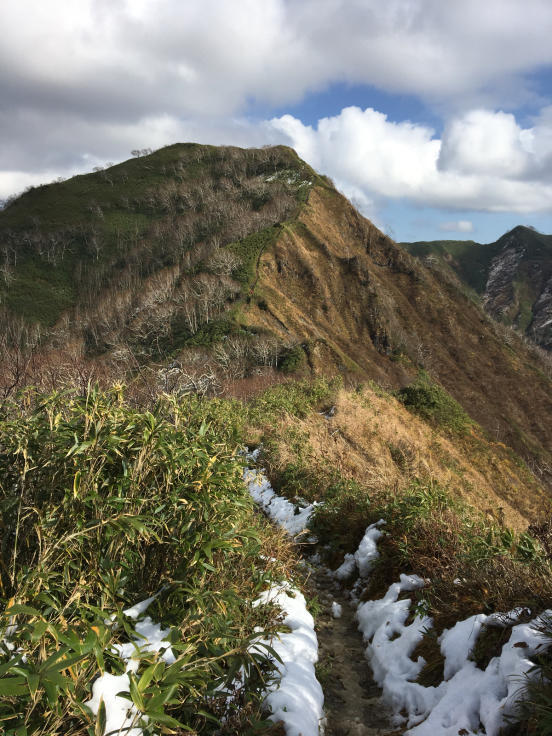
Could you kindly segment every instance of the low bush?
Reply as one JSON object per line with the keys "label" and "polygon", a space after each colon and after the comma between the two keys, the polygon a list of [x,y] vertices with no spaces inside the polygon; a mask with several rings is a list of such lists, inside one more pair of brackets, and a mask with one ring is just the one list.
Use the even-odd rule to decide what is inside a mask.
{"label": "low bush", "polygon": [[250,605],[275,571],[262,553],[275,534],[254,511],[241,477],[242,465],[236,450],[240,427],[232,402],[161,398],[151,412],[130,408],[120,388],[104,393],[93,389],[82,397],[71,393],[42,396],[30,390],[17,402],[4,406],[0,422],[0,512],[3,531],[0,571],[0,721],[7,734],[96,734],[102,731],[83,704],[90,696],[91,683],[105,669],[118,675],[125,667],[113,651],[113,644],[133,638],[133,622],[122,614],[125,608],[149,596],[157,595],[148,612],[154,620],[171,628],[170,640],[177,661],[170,666],[154,654],[142,652],[129,697],[150,720],[141,723],[147,735],[164,727],[209,734],[218,730],[216,714],[241,667],[249,705],[241,699],[243,717],[235,733],[245,733],[254,720],[256,695],[260,692],[266,657],[248,654],[248,644],[256,625],[271,625],[268,614]]}
{"label": "low bush", "polygon": [[342,378],[338,377],[330,380],[322,378],[314,380],[290,381],[273,386],[262,394],[251,401],[248,407],[248,420],[252,425],[261,426],[269,425],[286,414],[300,418],[305,417],[312,411],[330,403],[332,398],[342,385]]}
{"label": "low bush", "polygon": [[432,381],[426,371],[421,371],[415,382],[397,391],[396,395],[406,408],[420,416],[427,421],[457,433],[463,434],[468,432],[473,422],[458,402],[440,385]]}
{"label": "low bush", "polygon": [[287,374],[294,373],[302,367],[306,359],[305,352],[301,345],[296,345],[283,352],[278,362],[278,367],[283,373]]}

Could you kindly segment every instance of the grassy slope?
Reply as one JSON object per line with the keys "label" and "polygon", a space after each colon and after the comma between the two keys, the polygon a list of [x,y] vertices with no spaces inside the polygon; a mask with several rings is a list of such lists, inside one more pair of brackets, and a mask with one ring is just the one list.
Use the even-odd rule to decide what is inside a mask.
{"label": "grassy slope", "polygon": [[[163,398],[151,411],[137,408],[117,387],[107,394],[40,396],[28,393],[21,404],[6,407],[0,429],[3,450],[0,462],[3,525],[8,536],[21,540],[3,550],[0,627],[17,615],[16,641],[27,661],[14,661],[10,651],[0,655],[0,714],[14,727],[26,721],[27,734],[88,734],[94,720],[78,704],[88,697],[88,683],[105,667],[116,671],[118,659],[105,653],[113,643],[132,634],[132,624],[122,616],[122,608],[165,586],[152,611],[153,618],[175,629],[176,666],[158,665],[155,656],[141,656],[134,699],[153,719],[174,718],[201,733],[217,732],[218,725],[205,714],[218,715],[220,703],[211,697],[213,687],[233,677],[234,668],[247,663],[247,637],[255,625],[273,626],[275,621],[247,604],[269,580],[289,575],[290,550],[279,534],[254,514],[242,484],[235,449],[241,442],[262,442],[270,476],[282,493],[324,501],[313,524],[333,566],[357,546],[367,524],[384,516],[391,534],[384,539],[382,563],[374,573],[372,594],[377,595],[401,573],[415,571],[433,580],[424,592],[441,627],[471,613],[529,604],[536,610],[550,593],[539,544],[529,536],[512,533],[502,525],[504,518],[520,531],[539,509],[543,494],[522,462],[501,444],[489,442],[442,390],[432,393],[433,403],[416,394],[392,396],[373,383],[347,392],[338,380],[277,385],[247,404],[236,401]],[[227,733],[246,733],[258,715],[258,672],[251,667],[247,684],[249,695],[225,726]],[[74,658],[68,675],[67,660],[52,666],[61,641],[63,656]],[[105,623],[113,613],[122,626],[115,631]],[[337,409],[329,421],[318,412],[333,406]],[[455,587],[452,581],[461,575],[464,584]]]}
{"label": "grassy slope", "polygon": [[273,248],[262,257],[259,282],[268,308],[262,311],[253,303],[243,312],[250,325],[283,336],[293,334],[304,344],[310,369],[328,376],[337,371],[357,380],[367,377],[396,388],[415,380],[419,367],[423,367],[457,399],[467,412],[492,435],[526,455],[550,458],[552,430],[551,384],[544,365],[514,335],[510,346],[473,300],[461,295],[453,284],[444,283],[361,217],[338,192],[314,188],[296,226],[285,228]]}
{"label": "grassy slope", "polygon": [[[95,287],[98,278],[105,284],[117,277],[131,259],[138,257],[143,264],[137,271],[170,265],[177,256],[156,240],[151,226],[190,216],[195,206],[201,215],[201,186],[236,179],[226,192],[226,197],[237,196],[248,198],[252,210],[259,211],[271,200],[271,191],[283,185],[301,202],[305,197],[304,180],[319,180],[311,169],[298,158],[294,151],[282,146],[266,151],[244,150],[192,144],[174,144],[143,157],[128,160],[103,171],[74,177],[64,182],[35,187],[14,201],[0,213],[0,241],[10,252],[11,278],[0,290],[6,304],[14,314],[50,328],[69,307],[82,305],[82,292]],[[258,194],[242,188],[244,182],[261,177],[266,189]],[[51,242],[65,243],[60,256],[61,248],[49,255]],[[200,228],[195,234],[198,243],[208,235]],[[164,200],[155,200],[158,192],[168,193]],[[177,199],[184,190],[190,196],[184,200]],[[102,245],[97,250],[92,240]],[[152,266],[152,250],[156,261]]]}
{"label": "grassy slope", "polygon": [[452,269],[465,284],[479,294],[484,292],[487,276],[491,261],[501,248],[497,243],[482,244],[471,241],[459,241],[448,240],[444,241],[421,241],[410,243],[400,243],[413,255],[420,258],[435,257]]}
{"label": "grassy slope", "polygon": [[[552,607],[552,558],[550,505],[520,459],[499,443],[489,441],[475,426],[461,428],[453,402],[445,401],[446,407],[428,415],[426,402],[411,403],[409,411],[394,397],[373,383],[350,392],[339,388],[326,401],[326,410],[333,401],[334,413],[329,418],[311,411],[298,418],[286,418],[262,427],[263,459],[274,486],[283,494],[319,502],[311,527],[318,539],[318,553],[333,570],[342,563],[345,553],[354,553],[368,525],[383,518],[386,523],[378,548],[381,554],[360,599],[382,598],[390,585],[398,580],[401,573],[416,573],[425,579],[425,587],[417,594],[410,622],[417,611],[433,617],[434,625],[411,655],[415,662],[420,655],[427,661],[417,680],[425,686],[437,686],[444,680],[443,659],[438,642],[439,633],[474,614],[503,612],[526,606],[523,622]],[[520,713],[521,722],[514,724],[507,734],[543,734],[552,717],[549,683],[537,677]],[[510,635],[511,624],[502,627],[484,626],[470,657],[483,670]],[[539,656],[541,672],[550,672],[550,653]],[[332,660],[321,662],[327,677],[331,677]],[[533,525],[527,534],[527,521],[538,518],[545,523]]]}
{"label": "grassy slope", "polygon": [[[439,381],[486,430],[543,465],[549,461],[552,414],[550,382],[545,368],[515,337],[509,346],[475,305],[418,263],[358,214],[348,202],[285,147],[247,151],[178,144],[102,172],[32,191],[0,213],[3,232],[33,233],[33,216],[43,219],[52,232],[63,223],[88,218],[104,234],[98,262],[90,250],[82,258],[84,284],[77,289],[79,300],[88,287],[93,304],[82,311],[89,324],[89,332],[107,330],[107,336],[94,336],[93,350],[106,350],[121,339],[140,352],[146,331],[151,333],[141,360],[150,359],[155,350],[170,354],[187,347],[207,346],[234,332],[245,339],[255,333],[271,335],[286,344],[299,343],[304,347],[295,364],[315,373],[347,373],[357,378],[368,377],[399,387],[413,381],[420,365]],[[192,332],[184,305],[190,290],[220,281],[220,276],[209,271],[209,261],[203,250],[212,236],[205,233],[213,207],[201,207],[207,201],[221,207],[230,200],[240,213],[238,222],[224,220],[228,239],[221,244],[240,259],[229,280],[236,291],[226,298],[222,310]],[[59,262],[56,295],[70,301],[69,259],[82,257],[77,245]],[[170,240],[182,223],[193,223],[194,259],[187,261],[188,245],[182,253]],[[45,280],[36,293],[24,289],[30,310],[49,298]],[[271,199],[283,198],[287,217],[274,224]],[[173,279],[160,299],[154,276],[164,274]],[[45,274],[53,268],[44,255],[32,263]],[[120,282],[128,277],[128,266],[119,261],[133,263],[132,285],[121,289]],[[250,232],[232,238],[246,213]],[[125,237],[117,237],[119,218],[129,215]],[[147,219],[147,233],[138,236],[137,216]],[[93,193],[104,219],[87,206]],[[8,290],[17,294],[17,268]],[[210,191],[207,200],[197,194],[198,188]],[[123,250],[111,257],[110,247]],[[25,260],[22,255],[18,267],[24,270]],[[110,287],[101,289],[102,278]]]}

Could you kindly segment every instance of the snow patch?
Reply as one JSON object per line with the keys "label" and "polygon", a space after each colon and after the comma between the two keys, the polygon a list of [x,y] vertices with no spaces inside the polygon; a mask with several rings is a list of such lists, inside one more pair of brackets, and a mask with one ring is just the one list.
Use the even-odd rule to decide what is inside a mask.
{"label": "snow patch", "polygon": [[343,581],[349,579],[357,568],[361,578],[367,577],[371,571],[375,562],[380,556],[377,546],[377,540],[382,536],[383,532],[378,528],[386,523],[382,518],[379,521],[369,526],[366,530],[357,550],[354,554],[349,553],[345,554],[343,563],[334,571],[333,575],[339,580]]}
{"label": "snow patch", "polygon": [[337,619],[342,617],[342,606],[338,603],[334,601],[332,604],[331,608],[333,617]]}
{"label": "snow patch", "polygon": [[[423,658],[412,659],[412,652],[433,623],[431,618],[418,613],[410,624],[406,624],[412,603],[410,599],[398,599],[401,593],[422,588],[425,582],[416,575],[400,575],[400,582],[392,584],[382,599],[359,603],[357,610],[357,619],[367,645],[366,656],[372,668],[375,680],[383,691],[383,699],[392,706],[397,725],[407,724],[406,736],[456,736],[459,732],[467,736],[497,736],[514,710],[525,679],[533,665],[530,657],[544,650],[546,642],[538,627],[538,620],[513,626],[509,641],[503,645],[500,655],[491,659],[484,671],[469,659],[483,626],[505,626],[515,624],[528,610],[519,608],[508,613],[478,614],[457,623],[438,638],[444,661],[444,681],[437,687],[426,687],[414,681],[426,662]],[[548,610],[543,616],[552,615]]]}
{"label": "snow patch", "polygon": [[270,687],[264,703],[271,709],[270,719],[276,722],[283,721],[287,736],[318,736],[321,723],[323,719],[323,692],[315,674],[314,666],[318,660],[318,645],[312,615],[307,611],[305,597],[288,583],[281,583],[260,594],[255,604],[273,603],[281,609],[284,615],[283,624],[291,629],[291,633],[280,633],[275,637],[259,642],[267,644],[274,649],[282,661],[274,660],[274,664],[280,675],[280,679]]}
{"label": "snow patch", "polygon": [[[305,597],[287,581],[273,586],[259,596],[254,605],[270,603],[277,605],[284,615],[283,624],[292,630],[252,645],[267,644],[274,649],[282,661],[274,660],[274,665],[281,677],[270,686],[264,702],[271,711],[270,717],[274,722],[283,721],[287,736],[316,736],[323,731],[323,691],[316,677],[314,666],[318,660],[318,645],[312,615],[307,611]],[[297,512],[295,506],[286,499],[277,495],[263,472],[245,468],[243,477],[252,497],[265,513],[292,536],[296,536],[306,528],[316,504],[310,504]],[[256,461],[259,454],[257,450],[246,456]]]}
{"label": "snow patch", "polygon": [[358,548],[354,555],[355,561],[361,577],[367,577],[374,565],[375,561],[379,558],[380,554],[377,548],[376,542],[383,534],[378,527],[386,523],[381,518],[379,521],[371,525],[367,528],[363,538],[360,543]]}
{"label": "snow patch", "polygon": [[265,475],[261,471],[257,471],[246,468],[243,475],[244,480],[253,499],[273,521],[286,530],[290,536],[296,536],[306,529],[317,503],[309,504],[299,509],[287,499],[276,494]]}
{"label": "snow patch", "polygon": [[[117,652],[126,665],[126,674],[116,675],[106,672],[95,680],[92,687],[92,698],[84,703],[97,716],[101,700],[105,703],[106,719],[104,734],[124,732],[127,736],[142,736],[143,731],[137,724],[142,720],[147,720],[131,701],[116,694],[120,692],[129,692],[130,682],[128,674],[137,672],[141,655],[145,652],[161,652],[161,657],[169,664],[174,663],[175,658],[167,638],[171,629],[164,629],[149,617],[135,623],[135,631],[137,635],[132,642],[114,645],[113,651]],[[128,617],[135,619],[147,609],[156,596],[153,596],[124,611]]]}

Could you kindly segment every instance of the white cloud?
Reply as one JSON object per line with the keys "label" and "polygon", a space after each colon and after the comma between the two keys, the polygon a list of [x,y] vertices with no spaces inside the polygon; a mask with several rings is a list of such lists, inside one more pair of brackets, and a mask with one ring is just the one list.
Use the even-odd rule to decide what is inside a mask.
{"label": "white cloud", "polygon": [[372,84],[387,90],[451,100],[463,96],[489,95],[489,88],[502,86],[501,94],[511,94],[513,89],[508,80],[520,81],[520,75],[552,61],[548,30],[552,22],[552,7],[547,0],[471,0],[346,0],[186,0],[185,4],[176,0],[83,0],[69,4],[63,0],[4,0],[0,9],[3,40],[0,56],[4,71],[26,87],[39,83],[55,92],[90,91],[109,102],[117,89],[124,100],[133,99],[138,108],[162,102],[168,109],[182,113],[236,112],[248,96],[286,104],[310,90],[341,80]]}
{"label": "white cloud", "polygon": [[451,120],[441,141],[430,128],[408,122],[396,123],[389,121],[383,113],[351,107],[345,109],[337,116],[320,120],[316,129],[305,125],[288,115],[271,121],[273,128],[286,136],[288,142],[308,161],[340,182],[353,185],[370,198],[379,197],[404,198],[420,205],[494,212],[511,212],[552,211],[552,167],[544,165],[552,160],[552,109],[545,109],[532,128],[522,129],[511,115],[480,110],[472,111]]}
{"label": "white cloud", "polygon": [[522,130],[517,124],[514,115],[484,110],[474,110],[457,119],[452,120],[445,130],[442,138],[438,166],[441,170],[465,174],[479,174],[518,178],[525,174],[529,161],[527,140],[531,132]]}
{"label": "white cloud", "polygon": [[[33,183],[89,169],[95,165],[127,157],[132,148],[155,147],[180,140],[243,145],[289,142],[313,165],[333,178],[372,216],[382,197],[401,198],[427,205],[500,211],[550,210],[552,159],[552,107],[545,107],[530,127],[522,129],[511,113],[491,111],[536,98],[529,75],[552,62],[549,30],[552,25],[552,4],[547,0],[386,0],[188,0],[81,0],[72,4],[61,0],[4,0],[0,5],[2,40],[0,47],[0,162],[0,198]],[[311,128],[289,114],[272,121],[253,122],[243,118],[249,101],[282,106],[300,101],[307,93],[341,83],[372,85],[381,90],[417,95],[440,110],[449,121],[440,140],[429,127],[407,122],[391,123],[382,112],[349,108]]]}
{"label": "white cloud", "polygon": [[443,222],[439,224],[439,230],[446,232],[457,232],[466,233],[474,231],[473,222],[466,220],[459,220],[457,221],[451,221]]}
{"label": "white cloud", "polygon": [[[185,121],[166,114],[144,118],[132,123],[95,123],[57,117],[52,140],[53,150],[39,173],[14,166],[19,159],[31,167],[42,142],[31,137],[21,151],[9,149],[5,140],[0,142],[0,157],[11,167],[0,174],[0,199],[31,185],[90,170],[96,165],[127,158],[132,148],[157,147],[179,141],[193,140],[204,143],[250,146],[280,143],[290,145],[317,170],[330,176],[341,190],[368,216],[377,221],[380,205],[387,198],[440,208],[498,212],[510,211],[520,213],[552,211],[552,107],[544,109],[530,128],[521,128],[513,116],[498,112],[476,110],[451,119],[440,140],[429,127],[408,122],[394,123],[379,111],[349,107],[336,116],[321,119],[316,127],[306,125],[291,115],[259,122],[238,118],[222,121],[192,118]],[[63,145],[71,150],[79,145],[79,141],[86,141],[87,147],[77,159],[65,155]],[[445,223],[460,232],[471,232],[465,221]],[[18,126],[33,129],[35,118],[21,117]]]}

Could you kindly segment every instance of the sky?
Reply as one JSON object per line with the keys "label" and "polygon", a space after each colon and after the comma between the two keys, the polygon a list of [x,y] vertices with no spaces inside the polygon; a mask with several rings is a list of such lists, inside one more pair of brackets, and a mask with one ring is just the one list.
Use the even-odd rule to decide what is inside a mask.
{"label": "sky", "polygon": [[22,191],[25,187],[92,170],[96,166],[129,159],[131,150],[187,141],[253,146],[281,143],[291,146],[319,172],[328,175],[365,215],[397,240],[468,239],[489,243],[519,223],[552,234],[552,0],[227,0],[2,0],[0,7],[0,200]]}

